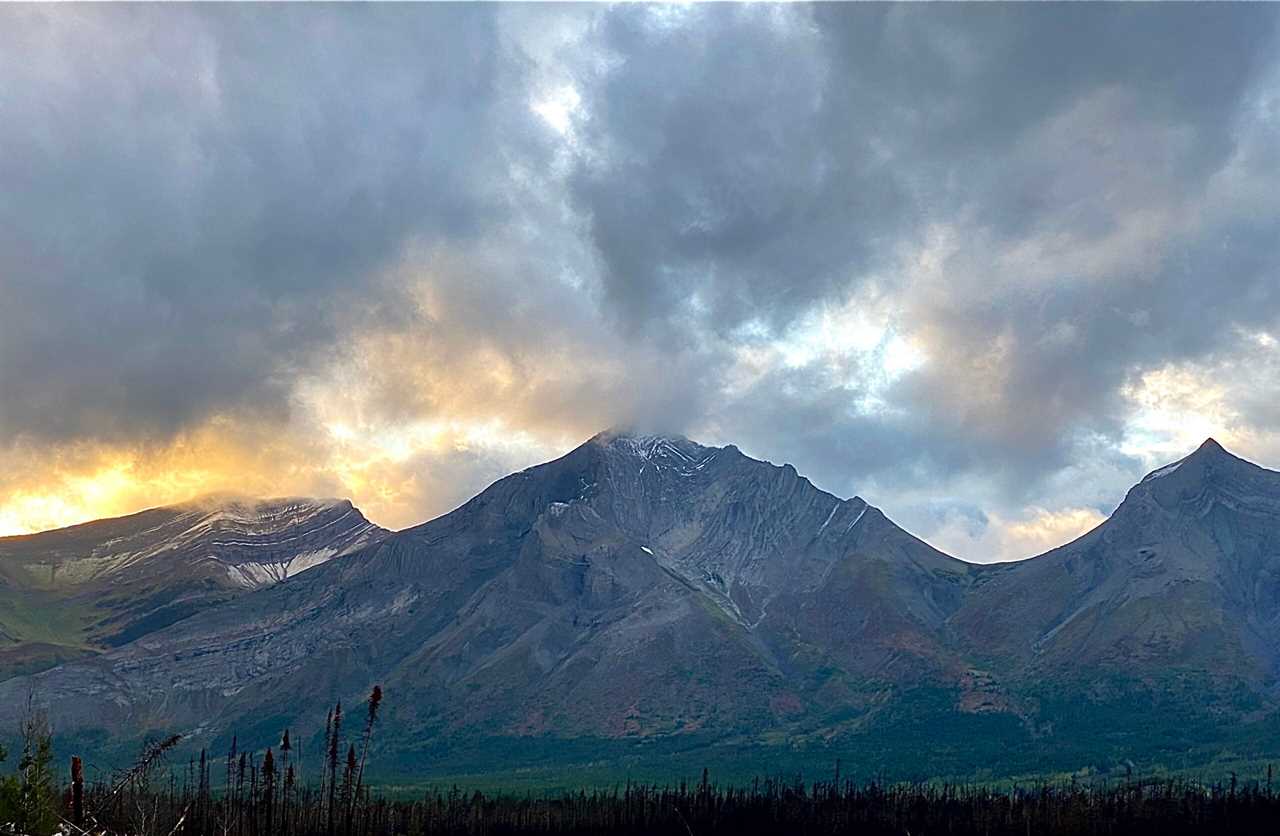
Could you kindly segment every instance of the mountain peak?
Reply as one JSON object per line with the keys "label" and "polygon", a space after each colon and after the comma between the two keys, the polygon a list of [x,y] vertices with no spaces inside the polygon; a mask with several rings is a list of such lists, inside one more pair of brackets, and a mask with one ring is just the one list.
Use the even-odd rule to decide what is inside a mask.
{"label": "mountain peak", "polygon": [[630,429],[610,429],[596,435],[587,443],[596,445],[608,452],[659,465],[665,463],[680,466],[691,466],[704,461],[719,449],[702,445],[678,434],[662,434],[638,432]]}
{"label": "mountain peak", "polygon": [[1216,462],[1242,462],[1242,460],[1228,452],[1219,442],[1211,437],[1205,440],[1195,451],[1181,459],[1162,466],[1148,473],[1141,481],[1145,483],[1171,475],[1181,470],[1188,465],[1197,465],[1198,475],[1205,475],[1204,465],[1210,465]]}
{"label": "mountain peak", "polygon": [[1280,487],[1280,475],[1232,454],[1213,438],[1208,438],[1194,451],[1182,459],[1156,469],[1143,478],[1137,487],[1163,505],[1209,496],[1231,495],[1238,500],[1244,497],[1261,495]]}
{"label": "mountain peak", "polygon": [[1221,445],[1216,439],[1209,437],[1190,455],[1195,456],[1223,456],[1232,458],[1236,458]]}
{"label": "mountain peak", "polygon": [[683,435],[678,433],[652,432],[644,431],[632,426],[623,425],[608,428],[596,434],[590,441],[603,445],[608,445],[617,443],[628,444],[634,443],[641,444],[650,444],[663,441],[674,443],[691,444],[701,447]]}

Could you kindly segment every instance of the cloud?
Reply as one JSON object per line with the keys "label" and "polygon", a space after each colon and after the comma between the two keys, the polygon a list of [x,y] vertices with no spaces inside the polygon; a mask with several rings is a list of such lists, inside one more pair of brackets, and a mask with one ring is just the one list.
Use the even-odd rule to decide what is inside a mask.
{"label": "cloud", "polygon": [[1106,517],[1093,508],[1070,507],[1053,510],[1033,506],[1021,510],[1012,517],[982,515],[975,520],[975,509],[959,506],[935,508],[937,520],[930,532],[929,543],[949,553],[962,553],[979,562],[988,562],[1018,560],[1034,556],[1069,542],[1102,522]]}
{"label": "cloud", "polygon": [[287,405],[293,374],[340,337],[333,312],[363,299],[369,276],[395,257],[405,237],[464,239],[506,222],[503,174],[492,170],[504,147],[515,143],[536,164],[538,143],[523,135],[524,108],[499,94],[504,85],[519,82],[517,65],[502,62],[491,17],[485,10],[423,14],[392,8],[307,14],[292,9],[71,9],[8,10],[0,41],[3,129],[0,265],[6,303],[0,310],[0,377],[5,393],[0,432],[63,440],[89,436],[119,440],[181,431],[233,406],[277,420]]}
{"label": "cloud", "polygon": [[979,560],[1045,544],[1108,511],[1155,457],[1180,454],[1189,426],[1270,456],[1277,370],[1257,340],[1280,333],[1277,10],[1266,6],[620,6],[606,7],[11,7],[0,17],[0,263],[0,518],[65,522],[239,480],[262,492],[347,492],[385,524],[402,525],[444,511],[497,475],[555,454],[609,424],[637,423],[724,442],[796,467],[838,494],[862,494],[920,533]]}

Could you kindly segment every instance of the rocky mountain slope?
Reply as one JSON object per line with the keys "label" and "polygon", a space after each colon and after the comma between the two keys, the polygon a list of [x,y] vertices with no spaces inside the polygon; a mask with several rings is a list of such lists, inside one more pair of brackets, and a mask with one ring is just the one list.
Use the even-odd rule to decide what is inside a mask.
{"label": "rocky mountain slope", "polygon": [[348,501],[299,499],[253,500],[208,496],[198,501],[31,535],[0,538],[0,677],[7,661],[12,667],[30,666],[121,645],[248,591],[267,586],[338,556],[349,554],[381,539],[388,533],[370,523]]}
{"label": "rocky mountain slope", "polygon": [[1274,709],[1280,532],[1280,475],[1241,461],[1212,443],[1137,484],[1109,521],[1067,546],[1016,564],[977,566],[949,558],[908,534],[859,497],[843,501],[814,487],[794,470],[678,438],[605,433],[555,461],[504,478],[452,513],[279,583],[230,600],[99,656],[0,684],[0,722],[8,722],[3,705],[30,689],[40,694],[64,734],[104,729],[124,739],[145,730],[180,729],[202,745],[220,745],[231,732],[266,743],[284,727],[314,728],[332,701],[356,699],[376,681],[387,693],[385,758],[415,772],[470,768],[488,772],[617,756],[665,763],[677,755],[767,771],[779,764],[862,758],[903,774],[1001,774],[1142,760],[1158,763],[1280,748],[1280,719]]}
{"label": "rocky mountain slope", "polygon": [[[449,515],[390,537],[355,556],[192,617],[91,662],[53,670],[31,681],[48,694],[98,693],[111,708],[74,699],[53,708],[63,722],[228,727],[241,718],[312,712],[377,680],[400,698],[390,712],[411,728],[508,735],[653,735],[781,721],[809,710],[843,710],[850,700],[869,700],[884,683],[956,672],[962,667],[946,644],[946,624],[977,569],[940,553],[900,529],[862,499],[840,500],[814,487],[793,469],[750,459],[733,447],[707,448],[683,439],[602,434],[559,460],[504,478]],[[287,683],[312,682],[304,696]]]}
{"label": "rocky mountain slope", "polygon": [[1108,520],[1079,539],[1039,557],[998,568],[954,616],[955,626],[970,646],[1014,666],[1040,673],[1095,667],[1116,672],[1185,670],[1234,677],[1261,684],[1273,682],[1280,668],[1280,474],[1233,457],[1211,438],[1187,458],[1156,470],[1135,486]]}

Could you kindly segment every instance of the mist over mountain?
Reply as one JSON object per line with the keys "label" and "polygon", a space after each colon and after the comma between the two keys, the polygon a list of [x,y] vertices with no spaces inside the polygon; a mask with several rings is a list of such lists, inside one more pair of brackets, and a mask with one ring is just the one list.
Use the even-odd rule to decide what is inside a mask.
{"label": "mist over mountain", "polygon": [[[383,759],[390,765],[432,753],[425,768],[440,771],[557,768],[606,756],[640,768],[675,755],[763,771],[778,763],[821,764],[841,754],[898,775],[1012,774],[1138,762],[1153,765],[1207,763],[1225,751],[1270,753],[1280,739],[1274,696],[1280,653],[1272,637],[1280,623],[1280,475],[1234,457],[1214,442],[1144,478],[1104,524],[1059,549],[1014,564],[974,565],[949,557],[906,532],[860,497],[843,500],[818,489],[794,470],[678,437],[607,431],[556,460],[505,477],[450,514],[392,535],[373,528],[350,505],[277,507],[254,517],[313,518],[295,547],[292,528],[274,528],[260,541],[225,538],[232,551],[196,560],[202,549],[165,548],[186,572],[166,575],[166,595],[224,578],[224,586],[260,587],[193,607],[194,614],[143,633],[104,653],[0,684],[0,722],[12,722],[19,695],[34,691],[64,737],[103,732],[123,741],[159,729],[183,730],[199,746],[272,739],[285,727],[314,729],[332,702],[357,700],[378,682],[387,694]],[[73,544],[91,542],[84,527],[1,544],[4,563],[80,577],[90,565],[135,566],[96,541],[85,559]],[[170,545],[208,522],[174,522],[177,509],[161,509],[155,519],[95,523],[103,534],[133,543],[157,525]]]}

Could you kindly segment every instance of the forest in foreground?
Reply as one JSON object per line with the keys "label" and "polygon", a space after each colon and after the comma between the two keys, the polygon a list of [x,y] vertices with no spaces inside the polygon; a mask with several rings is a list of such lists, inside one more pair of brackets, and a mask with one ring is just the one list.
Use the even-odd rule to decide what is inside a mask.
{"label": "forest in foreground", "polygon": [[747,787],[720,787],[708,781],[676,786],[631,786],[547,796],[490,795],[453,788],[429,791],[414,799],[386,799],[375,791],[330,793],[317,787],[279,787],[260,777],[257,786],[233,786],[230,792],[210,792],[205,788],[182,785],[166,775],[161,787],[141,777],[122,786],[104,783],[85,788],[77,804],[70,786],[61,789],[42,817],[5,826],[6,831],[43,836],[57,832],[79,836],[178,836],[382,836],[520,834],[647,834],[676,836],[780,834],[946,834],[1000,836],[1035,834],[1218,834],[1275,833],[1280,819],[1280,797],[1263,785],[1205,785],[1187,781],[1133,782],[1110,786],[1050,785],[1000,790],[979,786],[895,785],[761,781]]}
{"label": "forest in foreground", "polygon": [[55,762],[47,721],[35,710],[24,723],[11,774],[0,775],[0,834],[90,836],[376,836],[543,834],[709,835],[822,834],[997,836],[1109,834],[1275,833],[1280,825],[1280,795],[1273,786],[1271,767],[1257,780],[1208,782],[1185,779],[1044,782],[1023,786],[925,782],[907,783],[862,782],[841,777],[839,763],[830,781],[765,778],[744,785],[720,785],[704,770],[699,781],[666,785],[632,783],[560,793],[487,793],[455,787],[434,787],[411,794],[380,789],[364,779],[383,695],[376,687],[349,734],[339,704],[326,717],[323,759],[317,780],[299,781],[297,749],[286,730],[277,745],[261,751],[239,751],[234,742],[226,755],[179,758],[181,736],[173,735],[147,744],[130,767],[106,774],[87,768],[84,759],[74,756],[64,768]]}

